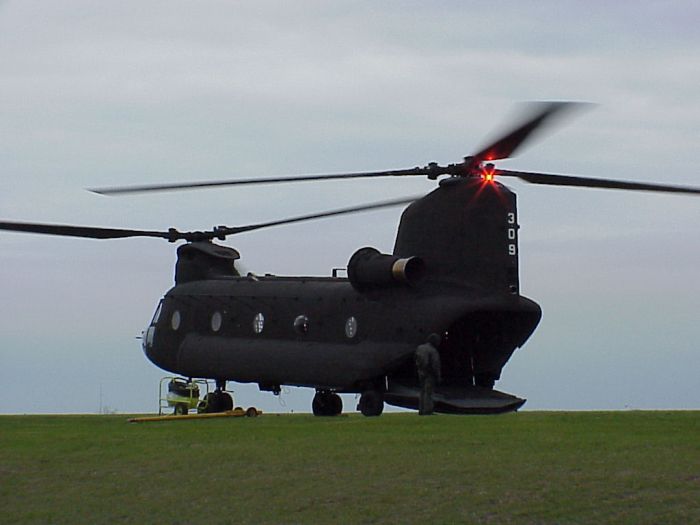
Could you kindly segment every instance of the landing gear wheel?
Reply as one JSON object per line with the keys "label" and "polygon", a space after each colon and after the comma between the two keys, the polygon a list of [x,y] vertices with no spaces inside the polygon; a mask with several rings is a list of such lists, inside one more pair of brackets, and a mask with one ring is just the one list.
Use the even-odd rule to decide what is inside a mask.
{"label": "landing gear wheel", "polygon": [[249,407],[245,412],[246,417],[256,417],[258,416],[258,412],[256,408],[254,407]]}
{"label": "landing gear wheel", "polygon": [[368,390],[362,393],[357,409],[365,416],[371,417],[374,416],[378,416],[382,414],[384,406],[384,397],[382,393],[376,390]]}
{"label": "landing gear wheel", "polygon": [[330,395],[330,406],[332,413],[329,415],[339,415],[342,413],[343,405],[341,397],[338,394],[334,393]]}
{"label": "landing gear wheel", "polygon": [[219,398],[216,392],[208,393],[205,397],[203,404],[203,413],[213,413],[220,412],[219,405]]}
{"label": "landing gear wheel", "polygon": [[327,412],[326,401],[326,394],[318,392],[314,397],[312,401],[312,411],[314,416],[327,416],[326,410]]}
{"label": "landing gear wheel", "polygon": [[229,393],[219,391],[215,391],[208,394],[198,408],[198,411],[202,411],[205,413],[217,413],[229,411],[233,408],[233,400]]}
{"label": "landing gear wheel", "polygon": [[338,394],[331,392],[317,392],[312,401],[312,411],[315,416],[334,416],[339,415],[342,411],[342,400]]}
{"label": "landing gear wheel", "polygon": [[220,398],[220,407],[223,409],[220,411],[231,411],[233,408],[233,399],[231,395],[225,392],[219,392]]}
{"label": "landing gear wheel", "polygon": [[173,414],[177,416],[182,415],[187,415],[189,410],[188,411],[188,406],[184,403],[177,403],[174,408],[174,410]]}

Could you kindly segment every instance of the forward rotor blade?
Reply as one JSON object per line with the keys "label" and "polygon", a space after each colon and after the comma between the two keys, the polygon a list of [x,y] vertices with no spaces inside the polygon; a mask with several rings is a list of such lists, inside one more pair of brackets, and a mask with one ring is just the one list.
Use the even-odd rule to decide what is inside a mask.
{"label": "forward rotor blade", "polygon": [[229,235],[251,231],[264,228],[305,221],[372,210],[397,206],[410,203],[422,197],[416,196],[414,197],[406,197],[364,205],[345,208],[318,213],[299,216],[280,220],[253,224],[245,226],[222,228],[219,231],[225,235]]}
{"label": "forward rotor blade", "polygon": [[112,239],[134,237],[145,237],[162,238],[172,242],[183,240],[190,242],[209,240],[217,238],[222,239],[229,235],[275,226],[334,216],[396,206],[412,202],[421,197],[402,198],[364,205],[351,207],[267,222],[235,227],[220,226],[208,231],[181,232],[175,229],[170,229],[166,231],[157,231],[122,229],[38,223],[12,222],[0,222],[0,230],[29,233],[97,239]]}
{"label": "forward rotor blade", "polygon": [[158,238],[171,239],[173,233],[169,232],[137,230],[92,227],[51,224],[14,222],[0,222],[0,230],[51,235],[76,237],[98,239],[111,239],[133,237],[153,237]]}
{"label": "forward rotor blade", "polygon": [[575,109],[590,106],[590,104],[577,102],[535,102],[527,104],[529,111],[526,117],[512,129],[505,133],[474,155],[472,162],[476,165],[482,162],[508,158],[514,156],[515,152],[537,133],[542,131],[546,127],[553,124],[556,120]]}
{"label": "forward rotor blade", "polygon": [[186,189],[194,189],[240,185],[266,184],[336,179],[347,179],[398,176],[425,175],[431,173],[429,168],[417,168],[389,171],[330,174],[320,174],[296,176],[287,176],[268,178],[256,178],[221,180],[194,182],[159,184],[117,187],[97,188],[87,190],[102,195],[112,195],[181,190]]}
{"label": "forward rotor blade", "polygon": [[564,175],[518,171],[504,170],[496,169],[495,176],[516,177],[529,183],[545,185],[611,189],[663,192],[668,193],[700,194],[700,187],[689,187],[627,181],[608,179],[603,179]]}

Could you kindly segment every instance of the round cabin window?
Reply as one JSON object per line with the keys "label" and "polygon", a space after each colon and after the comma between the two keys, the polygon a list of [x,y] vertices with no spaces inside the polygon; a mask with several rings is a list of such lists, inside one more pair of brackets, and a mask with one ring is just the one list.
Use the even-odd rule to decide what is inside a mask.
{"label": "round cabin window", "polygon": [[223,319],[222,316],[221,312],[217,311],[212,315],[211,322],[211,327],[212,331],[217,332],[221,329]]}
{"label": "round cabin window", "polygon": [[178,330],[181,324],[181,315],[179,311],[180,310],[177,310],[173,312],[171,319],[171,326],[174,331]]}
{"label": "round cabin window", "polygon": [[253,329],[256,334],[259,334],[263,332],[265,319],[263,314],[261,313],[257,313],[254,318],[253,321]]}
{"label": "round cabin window", "polygon": [[351,317],[346,320],[345,327],[345,333],[346,337],[351,339],[354,338],[357,333],[357,321],[355,317]]}
{"label": "round cabin window", "polygon": [[303,335],[307,335],[309,328],[309,318],[305,315],[300,315],[295,318],[293,325],[294,329],[298,334]]}

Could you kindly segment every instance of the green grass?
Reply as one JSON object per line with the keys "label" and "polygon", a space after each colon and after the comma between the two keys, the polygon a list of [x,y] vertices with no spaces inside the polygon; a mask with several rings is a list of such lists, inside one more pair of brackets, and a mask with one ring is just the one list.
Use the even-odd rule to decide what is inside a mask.
{"label": "green grass", "polygon": [[135,424],[127,424],[125,416],[0,416],[0,523],[12,523],[300,523],[700,523],[700,412],[630,412],[548,413],[527,412],[503,416],[483,417],[444,416],[422,417],[412,414],[388,414],[376,419],[357,415],[328,418],[294,415]]}

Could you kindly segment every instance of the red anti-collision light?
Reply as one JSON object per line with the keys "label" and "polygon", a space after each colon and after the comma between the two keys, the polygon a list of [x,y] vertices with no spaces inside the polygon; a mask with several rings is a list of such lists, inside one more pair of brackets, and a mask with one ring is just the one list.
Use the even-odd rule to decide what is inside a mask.
{"label": "red anti-collision light", "polygon": [[493,182],[495,178],[495,166],[492,164],[487,164],[482,167],[481,172],[481,177],[484,181],[489,182]]}

